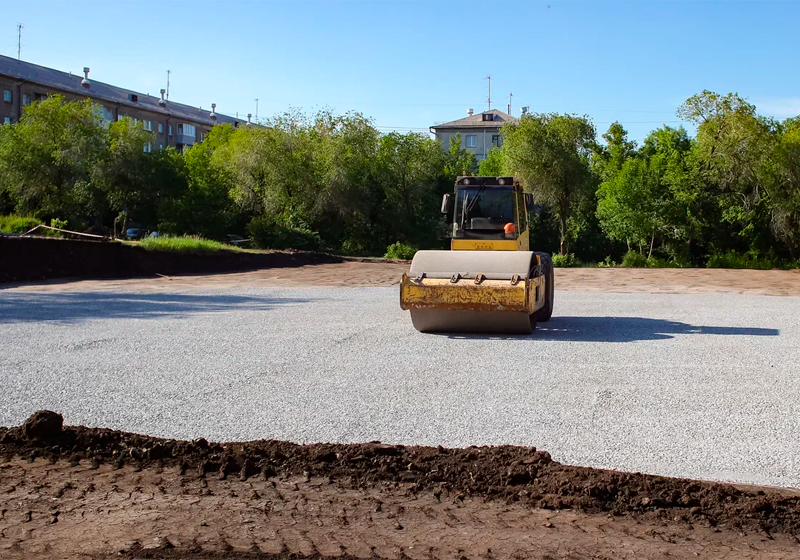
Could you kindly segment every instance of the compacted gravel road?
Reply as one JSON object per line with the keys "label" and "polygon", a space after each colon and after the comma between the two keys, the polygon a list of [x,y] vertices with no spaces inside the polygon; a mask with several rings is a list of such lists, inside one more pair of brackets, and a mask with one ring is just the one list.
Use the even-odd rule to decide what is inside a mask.
{"label": "compacted gravel road", "polygon": [[424,335],[414,331],[407,313],[399,309],[397,287],[347,288],[273,288],[206,290],[137,291],[132,288],[113,291],[0,291],[0,425],[17,425],[38,408],[63,412],[66,423],[116,428],[167,437],[219,440],[284,439],[299,442],[382,442],[454,446],[512,444],[538,446],[563,463],[666,475],[800,487],[800,298],[725,294],[636,294],[557,291],[555,317],[531,336]]}

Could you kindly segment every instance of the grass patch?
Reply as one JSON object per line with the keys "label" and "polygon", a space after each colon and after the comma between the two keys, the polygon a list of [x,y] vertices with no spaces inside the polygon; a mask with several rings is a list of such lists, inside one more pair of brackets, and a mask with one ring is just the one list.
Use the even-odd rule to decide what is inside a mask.
{"label": "grass patch", "polygon": [[212,254],[222,252],[248,252],[233,245],[211,240],[190,236],[181,237],[165,236],[159,237],[149,237],[137,242],[130,242],[131,244],[139,246],[147,250],[162,251],[192,254]]}
{"label": "grass patch", "polygon": [[19,234],[25,233],[36,226],[42,224],[42,222],[34,217],[14,215],[10,215],[0,216],[0,232],[18,233]]}

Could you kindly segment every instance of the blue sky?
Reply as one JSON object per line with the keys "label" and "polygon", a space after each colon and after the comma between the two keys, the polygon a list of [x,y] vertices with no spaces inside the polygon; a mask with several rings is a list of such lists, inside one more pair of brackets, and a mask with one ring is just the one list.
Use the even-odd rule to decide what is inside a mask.
{"label": "blue sky", "polygon": [[589,114],[602,134],[615,119],[623,123],[637,141],[662,123],[680,125],[674,111],[689,96],[706,88],[722,93],[735,91],[756,103],[761,113],[783,118],[800,114],[800,75],[797,57],[800,2],[590,2],[586,1],[476,2],[355,2],[200,2],[161,0],[157,2],[17,2],[0,1],[0,55],[17,56],[17,23],[23,23],[22,59],[74,73],[89,65],[92,78],[154,95],[166,84],[166,69],[172,70],[171,99],[207,108],[216,101],[218,111],[229,114],[255,112],[255,98],[259,99],[259,118],[294,108],[309,110],[328,107],[336,112],[361,111],[385,129],[424,130],[435,123],[463,117],[469,107],[479,110],[486,108],[487,75],[492,74],[492,105],[504,110],[513,91],[512,114],[519,115],[519,107],[526,104],[533,111]]}

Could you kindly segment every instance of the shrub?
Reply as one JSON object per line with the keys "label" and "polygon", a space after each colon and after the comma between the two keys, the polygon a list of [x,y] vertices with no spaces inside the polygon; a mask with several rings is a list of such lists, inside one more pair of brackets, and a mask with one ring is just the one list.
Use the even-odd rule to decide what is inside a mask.
{"label": "shrub", "polygon": [[554,267],[562,267],[566,268],[573,267],[581,267],[581,262],[576,258],[574,254],[570,253],[565,255],[557,254],[552,254],[552,262]]}
{"label": "shrub", "polygon": [[317,250],[321,248],[321,241],[318,233],[312,230],[303,224],[290,224],[284,219],[273,217],[261,216],[253,219],[247,226],[247,232],[256,247],[267,249],[286,249]]}
{"label": "shrub", "polygon": [[67,220],[63,220],[56,218],[52,218],[51,221],[50,226],[54,228],[61,229],[67,229],[69,224]]}
{"label": "shrub", "polygon": [[632,268],[644,268],[648,266],[648,260],[646,256],[642,254],[635,251],[628,251],[623,257],[622,262],[622,266]]}
{"label": "shrub", "polygon": [[14,215],[7,215],[5,216],[0,216],[0,232],[17,233],[22,234],[43,223],[34,217]]}
{"label": "shrub", "polygon": [[397,242],[387,247],[387,248],[384,258],[392,259],[409,260],[413,259],[414,255],[417,251],[415,247],[401,242]]}
{"label": "shrub", "polygon": [[777,263],[770,258],[760,257],[756,252],[740,253],[733,251],[727,251],[729,252],[712,255],[707,262],[707,268],[755,269],[765,270],[777,268]]}
{"label": "shrub", "polygon": [[616,267],[617,263],[616,262],[611,260],[611,256],[607,256],[604,260],[605,261],[598,262],[597,266],[601,268],[609,268]]}
{"label": "shrub", "polygon": [[675,260],[666,259],[653,256],[647,259],[647,267],[652,268],[682,268],[685,266],[683,264]]}

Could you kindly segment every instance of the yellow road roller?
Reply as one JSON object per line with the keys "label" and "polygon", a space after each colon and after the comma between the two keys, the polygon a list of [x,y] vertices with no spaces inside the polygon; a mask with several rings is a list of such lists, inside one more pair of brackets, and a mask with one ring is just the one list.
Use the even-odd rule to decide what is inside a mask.
{"label": "yellow road roller", "polygon": [[414,327],[422,332],[531,334],[538,323],[548,321],[553,313],[554,275],[551,257],[548,253],[530,251],[528,214],[533,208],[533,195],[525,193],[519,179],[512,177],[481,177],[463,176],[456,179],[454,193],[444,194],[441,213],[453,216],[450,251],[441,250],[419,251],[415,254],[409,272],[403,274],[400,286],[401,309],[409,310]]}

